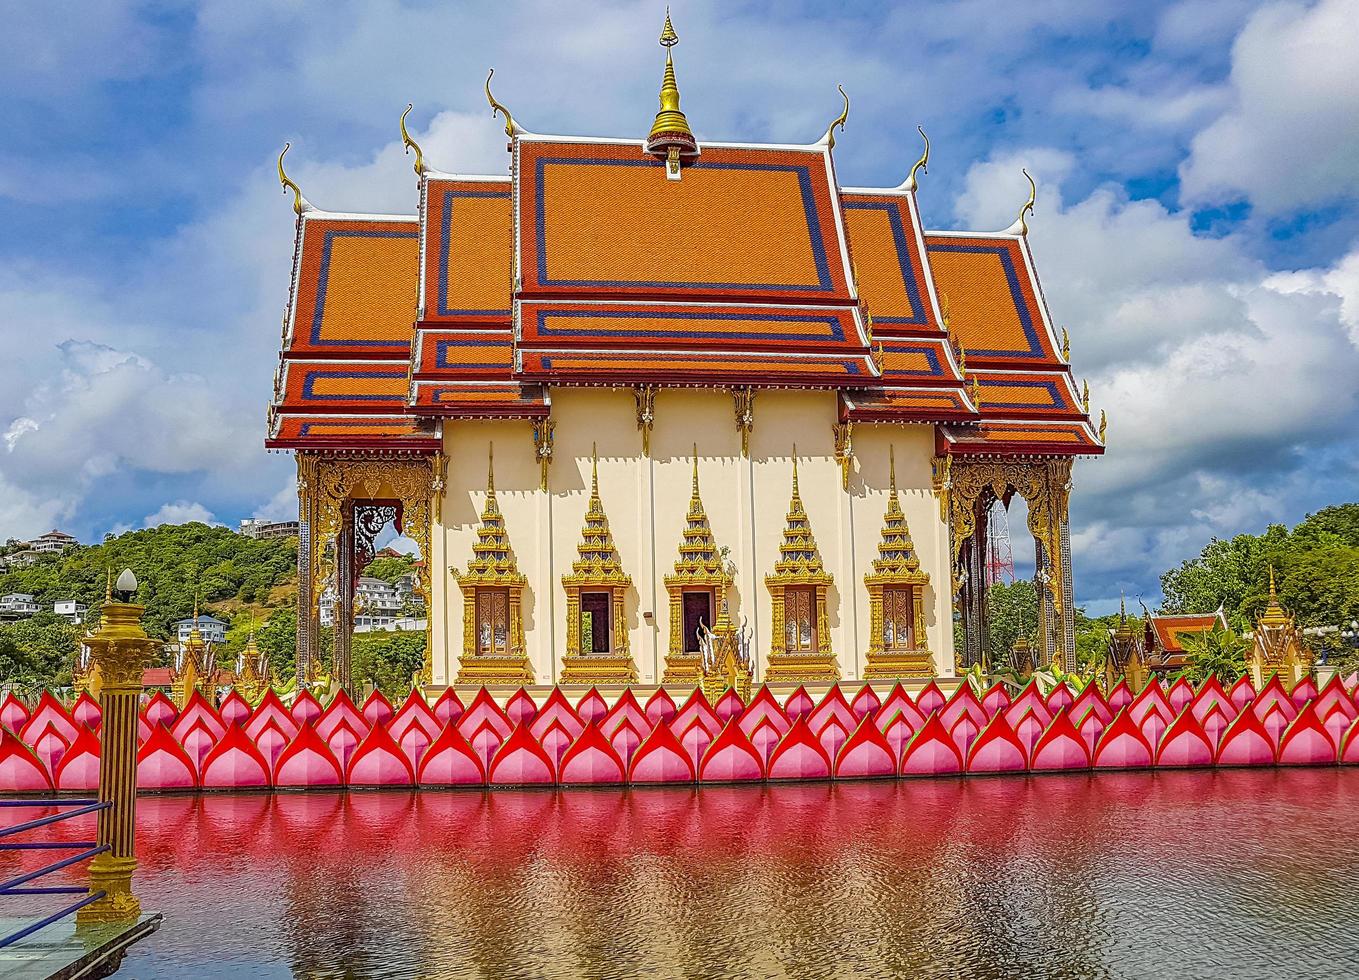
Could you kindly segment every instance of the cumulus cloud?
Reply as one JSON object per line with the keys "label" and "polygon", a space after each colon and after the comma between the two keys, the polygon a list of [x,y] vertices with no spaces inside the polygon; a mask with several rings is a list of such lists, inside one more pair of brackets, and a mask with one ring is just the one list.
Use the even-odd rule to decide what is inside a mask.
{"label": "cumulus cloud", "polygon": [[1153,573],[1193,555],[1207,539],[1299,517],[1302,510],[1334,502],[1331,487],[1314,479],[1315,460],[1338,444],[1353,443],[1359,415],[1359,334],[1355,320],[1359,248],[1327,268],[1275,275],[1250,254],[1249,243],[1238,236],[1196,237],[1187,216],[1150,201],[1132,201],[1120,187],[1104,186],[1069,204],[1062,195],[1075,161],[1067,154],[1041,148],[1001,156],[972,166],[954,207],[961,221],[973,227],[998,228],[1008,221],[1020,184],[1014,178],[1024,165],[1042,181],[1037,214],[1030,220],[1030,238],[1053,317],[1070,328],[1076,377],[1090,377],[1093,408],[1110,412],[1109,449],[1104,459],[1079,463],[1073,506],[1073,542],[1086,598],[1112,601],[1120,588],[1152,593]]}
{"label": "cumulus cloud", "polygon": [[162,505],[156,512],[144,517],[143,527],[155,527],[163,525],[178,525],[190,523],[220,524],[209,510],[200,503],[180,500]]}
{"label": "cumulus cloud", "polygon": [[1355,52],[1359,49],[1359,6],[1352,0],[1323,0],[1311,8],[1298,3],[1277,3],[1256,11],[1234,43],[1231,74],[1232,107],[1193,139],[1191,153],[1180,168],[1183,194],[1188,201],[1212,203],[1247,198],[1255,208],[1272,213],[1323,205],[1356,197],[1355,175],[1359,170],[1359,86],[1356,82]]}

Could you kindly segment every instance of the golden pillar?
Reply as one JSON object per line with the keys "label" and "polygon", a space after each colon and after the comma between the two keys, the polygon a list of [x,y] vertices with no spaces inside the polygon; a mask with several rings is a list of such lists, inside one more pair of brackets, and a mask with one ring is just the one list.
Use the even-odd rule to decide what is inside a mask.
{"label": "golden pillar", "polygon": [[90,866],[90,894],[103,892],[105,896],[77,912],[77,924],[136,921],[141,913],[140,904],[130,886],[135,867],[136,768],[138,711],[144,663],[158,642],[148,637],[139,622],[145,607],[132,602],[138,584],[128,569],[119,576],[115,593],[104,604],[101,626],[86,642],[102,679],[102,709],[99,801],[112,804],[98,814],[97,842],[110,848],[93,859]]}

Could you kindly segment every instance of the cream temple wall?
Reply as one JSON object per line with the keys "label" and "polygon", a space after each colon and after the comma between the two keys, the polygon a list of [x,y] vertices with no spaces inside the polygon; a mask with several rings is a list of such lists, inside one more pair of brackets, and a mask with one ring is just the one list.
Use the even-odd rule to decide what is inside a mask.
{"label": "cream temple wall", "polygon": [[462,654],[463,602],[453,571],[467,567],[484,503],[488,456],[493,444],[497,498],[519,569],[529,580],[522,599],[525,641],[537,684],[558,682],[566,639],[566,603],[560,580],[575,559],[589,496],[592,443],[597,449],[600,493],[623,567],[633,580],[624,604],[631,649],[641,684],[659,684],[669,648],[669,602],[663,579],[674,570],[691,492],[692,454],[697,443],[700,490],[715,540],[736,568],[728,609],[734,623],[749,625],[757,655],[756,681],[763,680],[771,623],[771,602],[764,580],[778,558],[792,488],[792,449],[797,446],[800,493],[827,570],[835,577],[826,603],[832,642],[843,680],[860,679],[869,642],[868,593],[862,582],[877,554],[887,499],[889,447],[895,451],[898,491],[920,559],[931,580],[925,596],[928,641],[938,674],[952,674],[953,634],[948,589],[948,531],[931,488],[932,426],[856,425],[850,491],[844,492],[834,452],[835,395],[829,392],[771,391],[757,394],[749,458],[743,458],[729,393],[686,389],[658,391],[650,457],[643,457],[632,390],[556,388],[551,394],[555,433],[548,492],[542,492],[529,423],[514,421],[449,421],[443,430],[448,469],[441,521],[432,541],[432,623],[435,684],[452,683]]}

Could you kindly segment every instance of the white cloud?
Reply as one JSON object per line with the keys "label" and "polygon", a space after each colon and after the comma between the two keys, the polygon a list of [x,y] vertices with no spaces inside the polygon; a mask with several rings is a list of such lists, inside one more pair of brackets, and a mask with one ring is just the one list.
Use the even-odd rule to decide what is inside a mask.
{"label": "white cloud", "polygon": [[1323,0],[1311,8],[1297,3],[1277,3],[1256,11],[1235,41],[1230,79],[1235,99],[1231,109],[1194,138],[1190,155],[1180,168],[1183,196],[1187,201],[1211,204],[1246,197],[1259,209],[1271,214],[1356,198],[1355,174],[1359,171],[1359,86],[1356,82],[1355,52],[1359,49],[1359,4],[1352,0]]}
{"label": "white cloud", "polygon": [[1130,201],[1120,189],[1102,186],[1072,204],[1062,198],[1073,158],[1049,149],[1032,149],[978,163],[970,169],[954,210],[970,227],[1000,228],[1013,213],[1019,168],[1025,165],[1042,180],[1037,212],[1030,220],[1030,239],[1053,317],[1070,328],[1075,375],[1090,377],[1093,411],[1105,407],[1111,415],[1107,456],[1077,465],[1073,538],[1083,597],[1109,601],[1120,587],[1143,591],[1154,588],[1148,573],[1170,567],[1199,550],[1209,537],[1259,529],[1271,521],[1299,519],[1304,509],[1335,502],[1311,469],[1320,454],[1353,439],[1359,424],[1359,334],[1354,319],[1359,292],[1359,248],[1329,268],[1271,275],[1240,237],[1195,237],[1187,216],[1150,201]]}
{"label": "white cloud", "polygon": [[155,513],[147,515],[144,519],[144,527],[155,527],[163,525],[178,525],[190,523],[220,524],[209,510],[200,503],[180,500],[161,506]]}

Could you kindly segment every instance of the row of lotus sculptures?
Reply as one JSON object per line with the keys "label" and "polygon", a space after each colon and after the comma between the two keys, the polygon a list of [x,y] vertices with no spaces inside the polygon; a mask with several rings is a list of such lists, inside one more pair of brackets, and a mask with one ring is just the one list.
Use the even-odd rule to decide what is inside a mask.
{"label": "row of lotus sculptures", "polygon": [[[965,682],[949,695],[932,682],[912,697],[900,684],[883,694],[867,683],[849,698],[837,685],[816,701],[801,687],[781,701],[765,686],[746,701],[730,688],[713,703],[698,689],[680,704],[660,688],[643,705],[628,689],[610,705],[594,688],[574,703],[558,688],[539,703],[522,688],[502,705],[484,688],[466,704],[449,688],[431,705],[417,692],[397,707],[376,691],[359,707],[341,691],[326,706],[304,691],[287,706],[271,691],[254,708],[233,689],[216,707],[196,691],[182,710],[158,692],[140,710],[137,780],[140,791],[291,788],[730,782],[734,781],[884,777],[1087,769],[1359,763],[1359,677],[1334,677],[1320,688],[1308,678],[1289,689],[1275,676],[1257,691],[1247,677],[1226,688],[1213,677],[1196,689],[1183,680],[1166,688],[1154,679],[1136,695],[1122,682],[1106,694],[1094,683],[1077,692],[1061,683],[1045,695],[1035,683],[1012,695],[1002,684],[980,692]],[[10,694],[0,706],[0,792],[90,791],[99,780],[99,704],[84,694],[69,708],[47,693],[31,708]]]}

